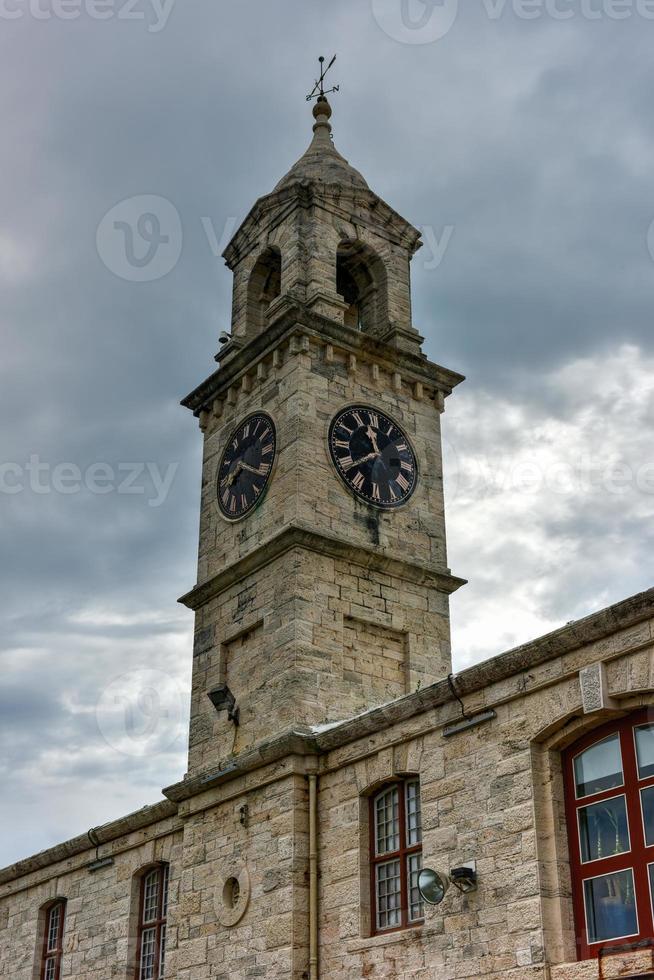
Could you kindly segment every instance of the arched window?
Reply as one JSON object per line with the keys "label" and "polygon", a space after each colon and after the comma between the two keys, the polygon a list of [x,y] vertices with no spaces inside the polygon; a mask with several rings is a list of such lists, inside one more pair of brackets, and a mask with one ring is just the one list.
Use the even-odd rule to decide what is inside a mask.
{"label": "arched window", "polygon": [[253,333],[261,332],[266,327],[266,313],[272,301],[281,294],[281,281],[282,263],[280,250],[274,247],[270,247],[263,252],[253,269],[248,283],[247,306],[247,315],[248,329]]}
{"label": "arched window", "polygon": [[61,973],[61,963],[63,951],[63,942],[66,900],[57,900],[45,909],[44,934],[40,980],[59,980]]}
{"label": "arched window", "polygon": [[580,959],[597,956],[601,947],[637,941],[653,935],[654,861],[654,712],[644,711],[590,733],[565,753],[566,800],[577,941]]}
{"label": "arched window", "polygon": [[387,932],[420,924],[424,918],[424,909],[417,883],[422,864],[422,836],[420,790],[419,780],[414,777],[385,787],[370,799],[370,853],[372,905],[372,931],[376,933]]}
{"label": "arched window", "polygon": [[352,327],[377,336],[382,335],[388,328],[387,291],[387,280],[385,267],[378,255],[368,246],[356,241],[343,241],[337,251],[337,292],[349,306],[344,315],[345,325]]}
{"label": "arched window", "polygon": [[166,925],[168,898],[169,865],[163,864],[146,871],[142,876],[140,891],[136,980],[160,980],[164,977]]}

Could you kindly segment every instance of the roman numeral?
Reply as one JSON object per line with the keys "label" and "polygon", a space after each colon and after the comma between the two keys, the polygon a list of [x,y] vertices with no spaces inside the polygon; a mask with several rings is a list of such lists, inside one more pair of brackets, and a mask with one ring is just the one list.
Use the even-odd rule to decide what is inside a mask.
{"label": "roman numeral", "polygon": [[391,502],[395,502],[399,499],[394,493],[392,488],[389,483],[389,488],[390,498]]}
{"label": "roman numeral", "polygon": [[404,476],[401,472],[396,478],[396,482],[404,493],[409,490],[410,484],[408,480]]}
{"label": "roman numeral", "polygon": [[261,451],[262,455],[268,455],[272,453],[273,451],[273,447],[272,443],[269,444],[263,447]]}
{"label": "roman numeral", "polygon": [[358,472],[352,480],[352,484],[354,488],[360,491],[364,485],[365,479],[362,473]]}
{"label": "roman numeral", "polygon": [[253,438],[257,436],[256,435],[258,428],[261,423],[261,421],[262,420],[258,419],[254,421],[254,425],[252,431]]}
{"label": "roman numeral", "polygon": [[231,498],[229,510],[230,510],[230,513],[235,513],[237,505],[235,496],[232,496]]}
{"label": "roman numeral", "polygon": [[229,491],[230,490],[225,490],[221,497],[224,507],[228,507],[231,495]]}
{"label": "roman numeral", "polygon": [[370,424],[374,429],[379,429],[379,416],[375,413],[369,412],[369,416]]}
{"label": "roman numeral", "polygon": [[355,430],[353,429],[348,428],[343,422],[339,422],[338,427],[340,429],[344,430],[349,436],[353,435],[353,434]]}
{"label": "roman numeral", "polygon": [[245,494],[241,494],[241,507],[243,510],[247,509],[248,505],[248,501],[246,496]]}
{"label": "roman numeral", "polygon": [[381,501],[380,493],[378,484],[373,483],[372,495],[372,499],[376,501]]}
{"label": "roman numeral", "polygon": [[255,494],[257,498],[260,494],[263,488],[258,486],[255,484],[253,484],[253,490]]}
{"label": "roman numeral", "polygon": [[349,442],[337,439],[336,441],[335,439],[335,447],[342,449],[349,450]]}
{"label": "roman numeral", "polygon": [[245,439],[249,437],[250,427],[249,423],[246,423],[243,428],[243,438]]}
{"label": "roman numeral", "polygon": [[353,411],[352,416],[359,427],[363,427],[365,425],[361,416],[358,412],[354,412]]}
{"label": "roman numeral", "polygon": [[339,462],[343,469],[346,470],[350,468],[354,465],[354,462],[349,454],[347,456],[340,459]]}
{"label": "roman numeral", "polygon": [[258,468],[258,475],[265,476],[269,473],[271,469],[271,465],[266,463],[262,463]]}
{"label": "roman numeral", "polygon": [[413,474],[414,470],[414,467],[412,463],[405,461],[401,461],[401,469],[405,470],[411,474]]}
{"label": "roman numeral", "polygon": [[396,451],[400,452],[408,450],[408,446],[404,443],[401,443],[396,446]]}

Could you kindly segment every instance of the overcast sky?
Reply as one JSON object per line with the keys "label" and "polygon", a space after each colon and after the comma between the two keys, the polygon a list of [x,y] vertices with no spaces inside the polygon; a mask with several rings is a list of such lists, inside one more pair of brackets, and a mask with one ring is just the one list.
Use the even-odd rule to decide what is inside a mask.
{"label": "overcast sky", "polygon": [[[654,293],[654,142],[652,127],[654,4],[645,0],[505,0],[403,0],[80,0],[0,0],[1,204],[0,208],[1,630],[2,865],[151,802],[184,773],[193,616],[175,601],[195,583],[201,442],[196,422],[177,402],[212,370],[219,331],[229,326],[231,278],[218,254],[257,196],[269,191],[309,143],[311,118],[304,97],[313,82],[316,55],[338,53],[333,123],[336,145],[395,209],[424,230],[426,245],[413,262],[414,314],[430,357],[469,379],[448,402],[446,422],[450,565],[471,582],[451,602],[455,667],[462,668],[652,585],[653,521]],[[142,224],[140,243],[132,222],[145,210],[159,219]],[[125,695],[139,699],[124,713]],[[157,257],[147,264],[148,239]]]}

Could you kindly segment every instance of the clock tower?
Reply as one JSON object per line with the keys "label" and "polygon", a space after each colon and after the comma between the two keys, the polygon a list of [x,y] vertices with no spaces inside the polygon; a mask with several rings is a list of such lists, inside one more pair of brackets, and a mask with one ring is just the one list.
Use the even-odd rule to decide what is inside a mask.
{"label": "clock tower", "polygon": [[[411,313],[410,262],[421,243],[419,232],[379,197],[333,145],[328,98],[321,94],[314,108],[313,138],[307,150],[272,192],[258,199],[224,252],[234,278],[231,335],[217,356],[220,368],[182,402],[199,418],[204,441],[198,580],[182,601],[196,613],[190,739],[189,774],[196,775],[224,764],[228,758],[280,735],[349,718],[444,678],[450,671],[449,595],[464,583],[449,572],[446,551],[440,424],[445,400],[462,377],[426,359]],[[239,711],[217,712],[208,693],[228,689]]]}

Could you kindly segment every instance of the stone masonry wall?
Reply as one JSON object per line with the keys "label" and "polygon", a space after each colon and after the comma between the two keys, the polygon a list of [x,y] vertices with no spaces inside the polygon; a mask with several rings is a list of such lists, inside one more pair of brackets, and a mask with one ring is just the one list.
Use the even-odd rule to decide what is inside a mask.
{"label": "stone masonry wall", "polygon": [[[649,621],[493,685],[465,700],[468,713],[494,707],[496,720],[445,739],[441,726],[460,718],[460,710],[451,703],[433,713],[393,724],[393,706],[388,706],[390,729],[329,753],[322,759],[320,780],[321,980],[347,977],[404,980],[431,977],[501,977],[564,980],[597,980],[597,961],[576,962],[560,759],[561,750],[593,727],[645,705],[654,705],[654,621]],[[477,860],[479,891],[464,897],[452,887],[440,907],[427,907],[425,926],[383,936],[370,936],[368,841],[368,795],[386,781],[414,772],[421,777],[425,866],[446,870],[470,859]],[[583,714],[578,670],[598,661],[606,661],[609,695],[615,699],[613,708],[588,715]],[[621,976],[652,961],[650,953],[617,956],[606,962],[606,977]]]}

